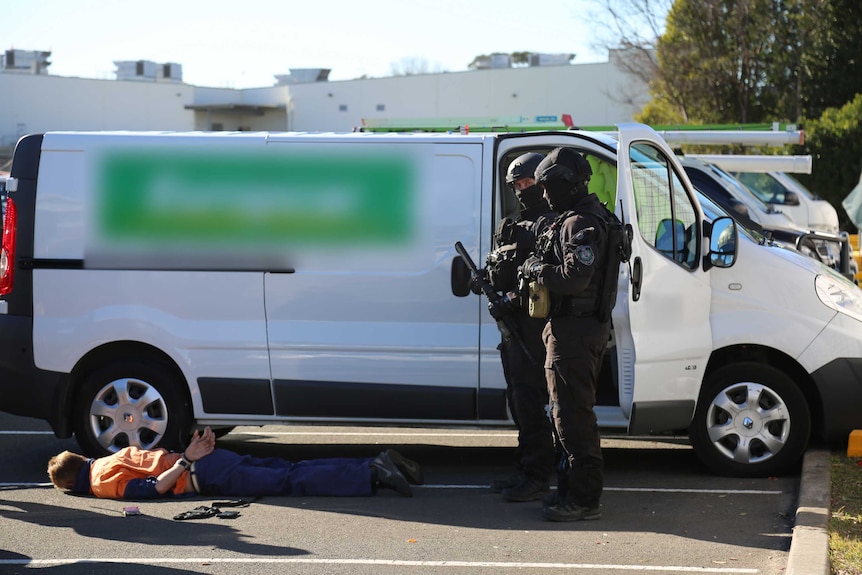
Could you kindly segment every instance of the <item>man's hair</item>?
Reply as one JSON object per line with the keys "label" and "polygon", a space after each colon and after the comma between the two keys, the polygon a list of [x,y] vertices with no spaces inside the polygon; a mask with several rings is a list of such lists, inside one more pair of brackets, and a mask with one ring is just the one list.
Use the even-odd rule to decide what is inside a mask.
{"label": "man's hair", "polygon": [[49,459],[47,471],[50,479],[56,488],[61,489],[68,489],[70,484],[74,484],[77,480],[78,475],[86,460],[84,456],[69,451],[65,451]]}

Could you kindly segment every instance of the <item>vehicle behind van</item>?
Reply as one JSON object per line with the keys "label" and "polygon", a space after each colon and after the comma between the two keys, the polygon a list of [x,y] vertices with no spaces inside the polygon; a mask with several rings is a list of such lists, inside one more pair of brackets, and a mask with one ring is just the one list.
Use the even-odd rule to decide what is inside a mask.
{"label": "vehicle behind van", "polygon": [[779,172],[758,173],[752,172],[738,172],[733,174],[754,192],[763,201],[776,206],[790,215],[800,225],[808,229],[837,234],[839,230],[839,218],[836,210],[830,203],[809,190],[790,174]]}
{"label": "vehicle behind van", "polygon": [[0,266],[0,410],[48,421],[59,438],[74,435],[86,453],[97,456],[128,446],[179,448],[193,427],[306,423],[488,427],[512,426],[498,349],[500,335],[484,301],[469,292],[469,271],[453,246],[460,241],[475,261],[485,261],[498,221],[518,211],[517,199],[505,183],[506,167],[518,155],[569,145],[584,154],[593,170],[589,189],[633,228],[632,258],[619,272],[612,336],[600,377],[596,410],[602,429],[638,435],[688,433],[698,456],[715,472],[745,476],[776,474],[797,465],[812,434],[834,442],[862,423],[862,291],[814,259],[752,239],[729,217],[706,218],[683,166],[659,135],[644,125],[624,124],[615,137],[582,131],[457,134],[134,133],[66,132],[27,135],[17,143],[9,181]]}
{"label": "vehicle behind van", "polygon": [[681,162],[687,174],[696,188],[719,204],[744,226],[775,241],[821,261],[851,279],[855,278],[855,272],[851,268],[851,250],[848,236],[822,231],[813,230],[798,224],[781,210],[765,202],[742,182],[724,170],[719,166],[697,158],[682,157]]}

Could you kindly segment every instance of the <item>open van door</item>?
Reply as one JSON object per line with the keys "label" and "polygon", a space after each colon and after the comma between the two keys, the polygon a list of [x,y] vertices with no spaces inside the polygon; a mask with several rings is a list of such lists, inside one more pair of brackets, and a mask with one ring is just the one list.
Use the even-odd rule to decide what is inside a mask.
{"label": "open van door", "polygon": [[[629,417],[629,432],[634,434],[687,428],[691,420],[712,346],[710,319],[711,291],[708,277],[702,267],[705,244],[703,240],[703,216],[688,180],[671,149],[654,130],[640,124],[620,124],[619,129],[617,197],[633,232],[628,299],[614,310],[614,328],[622,327],[628,313],[631,341],[617,344],[634,348],[621,350],[621,408]],[[627,388],[624,380],[627,375],[632,378]]]}

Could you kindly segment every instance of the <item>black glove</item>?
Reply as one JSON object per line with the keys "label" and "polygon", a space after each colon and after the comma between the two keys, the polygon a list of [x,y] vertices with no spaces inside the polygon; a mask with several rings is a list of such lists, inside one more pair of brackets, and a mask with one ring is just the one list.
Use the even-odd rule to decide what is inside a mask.
{"label": "black glove", "polygon": [[542,271],[546,265],[541,259],[534,255],[527,258],[520,268],[519,272],[521,276],[531,280],[538,278],[541,275]]}

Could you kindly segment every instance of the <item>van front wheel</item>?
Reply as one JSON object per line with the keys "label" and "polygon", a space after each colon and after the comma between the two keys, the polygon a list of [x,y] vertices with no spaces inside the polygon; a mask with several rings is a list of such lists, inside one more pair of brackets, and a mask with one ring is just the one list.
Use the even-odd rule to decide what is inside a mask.
{"label": "van front wheel", "polygon": [[118,451],[126,446],[135,446],[145,450],[160,447],[179,450],[187,436],[191,426],[190,408],[178,381],[168,368],[155,363],[124,362],[112,364],[97,370],[88,375],[80,390],[74,413],[74,428],[77,441],[87,455],[97,457]]}
{"label": "van front wheel", "polygon": [[746,477],[779,475],[798,463],[807,447],[811,426],[810,416],[805,398],[797,386],[785,374],[770,366],[750,362],[725,366],[708,377],[701,394],[689,434],[691,442],[697,455],[706,465],[719,474]]}

